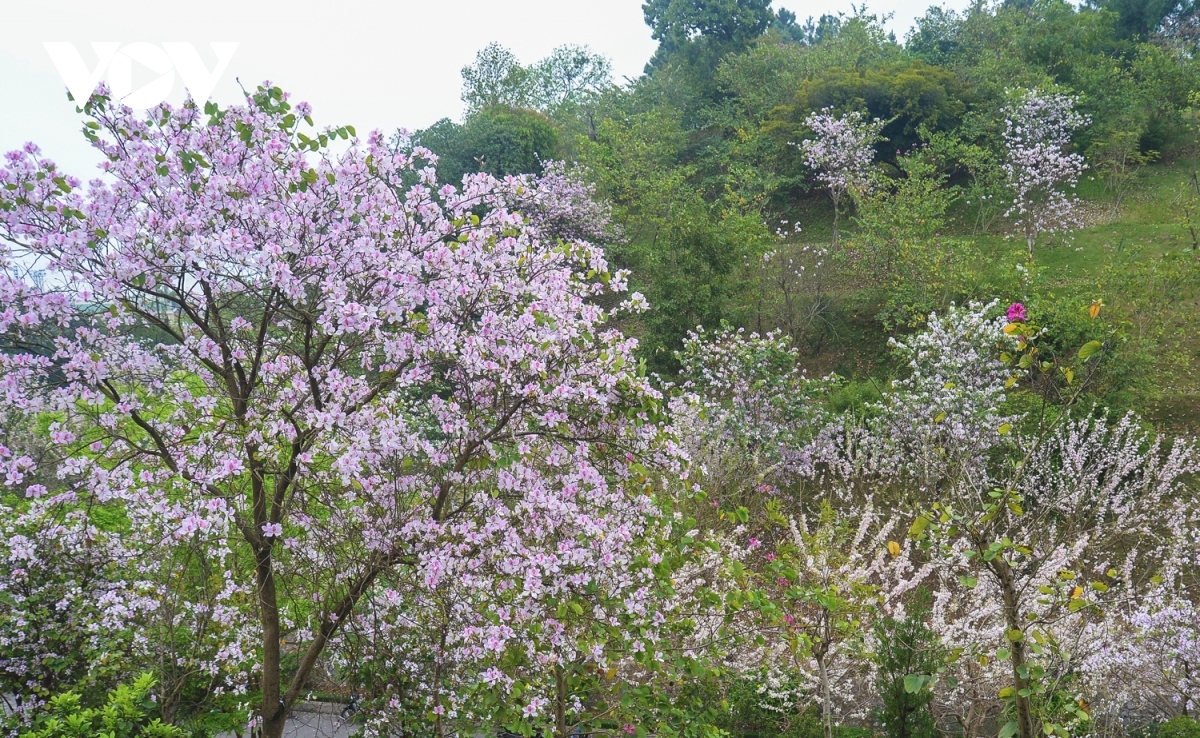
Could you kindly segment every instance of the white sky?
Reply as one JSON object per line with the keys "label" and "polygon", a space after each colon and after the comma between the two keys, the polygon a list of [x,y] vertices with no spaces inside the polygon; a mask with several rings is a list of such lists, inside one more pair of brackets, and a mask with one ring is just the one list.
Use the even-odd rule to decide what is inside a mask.
{"label": "white sky", "polygon": [[[0,153],[33,141],[68,172],[90,179],[96,158],[78,131],[82,122],[65,95],[65,85],[42,42],[73,42],[89,68],[96,63],[90,42],[193,42],[210,69],[216,60],[208,42],[239,42],[238,48],[211,97],[222,104],[240,101],[237,78],[249,89],[266,78],[313,105],[317,125],[350,123],[362,134],[371,129],[421,128],[443,117],[460,117],[460,69],[472,61],[477,50],[494,40],[508,47],[525,63],[536,61],[560,44],[586,44],[612,59],[616,77],[637,77],[656,47],[643,20],[640,0],[350,0],[263,2],[259,0],[208,0],[196,3],[123,0],[25,0],[0,6]],[[933,0],[872,0],[870,12],[894,14],[889,26],[899,39]],[[792,9],[801,20],[827,12],[851,12],[851,0],[776,0],[773,7]],[[134,90],[157,75],[135,69]],[[183,99],[183,86],[177,76],[172,102]],[[951,7],[965,7],[967,0],[948,0]]]}

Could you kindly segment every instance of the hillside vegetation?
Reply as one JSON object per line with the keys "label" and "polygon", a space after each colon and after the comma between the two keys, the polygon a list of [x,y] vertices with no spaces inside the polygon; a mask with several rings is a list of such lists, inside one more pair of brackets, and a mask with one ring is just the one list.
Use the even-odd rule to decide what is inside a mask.
{"label": "hillside vegetation", "polygon": [[[751,3],[647,3],[645,16],[661,46],[641,78],[613,86],[602,54],[570,46],[527,68],[499,46],[487,47],[464,73],[465,122],[443,121],[411,139],[443,157],[438,171],[451,183],[478,169],[500,175],[540,170],[542,160],[575,161],[620,226],[609,238],[610,251],[651,303],[652,309],[633,326],[649,366],[669,379],[678,368],[673,355],[689,331],[726,322],[758,331],[783,330],[800,350],[801,363],[812,373],[832,371],[866,384],[884,378],[886,336],[918,327],[929,312],[974,299],[1024,302],[1064,341],[1101,333],[1108,351],[1088,394],[1113,408],[1136,408],[1166,425],[1191,430],[1197,421],[1195,322],[1200,195],[1194,179],[1200,147],[1200,79],[1194,15],[1185,3],[1102,3],[1080,8],[1055,0],[973,5],[963,14],[931,7],[902,43],[885,32],[874,15],[826,16],[800,24],[789,14]],[[1086,158],[1072,218],[1040,236],[1031,256],[1012,206],[1015,192],[1005,173],[1005,110],[1023,89],[1067,96],[1088,122],[1073,133],[1068,149]],[[817,171],[806,163],[800,144],[814,135],[805,118],[824,108],[882,121],[869,181],[848,192],[839,209],[841,243],[831,244],[833,211]],[[1104,302],[1098,319],[1087,316],[1093,301]]]}

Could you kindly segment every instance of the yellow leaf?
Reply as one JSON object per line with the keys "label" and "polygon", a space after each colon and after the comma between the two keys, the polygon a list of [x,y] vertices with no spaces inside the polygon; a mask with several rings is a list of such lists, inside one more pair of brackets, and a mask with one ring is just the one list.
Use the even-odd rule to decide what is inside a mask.
{"label": "yellow leaf", "polygon": [[1014,333],[1017,329],[1018,325],[1013,323],[1009,323],[1003,327],[1002,331],[1006,334],[1010,334]]}
{"label": "yellow leaf", "polygon": [[1093,319],[1096,319],[1099,315],[1103,306],[1103,301],[1098,299],[1092,302],[1088,309],[1089,316]]}
{"label": "yellow leaf", "polygon": [[607,680],[611,680],[615,678],[617,672],[616,668],[610,667],[605,673],[605,677]]}
{"label": "yellow leaf", "polygon": [[900,544],[895,541],[888,541],[887,545],[887,549],[889,553],[893,556],[898,556],[900,553]]}
{"label": "yellow leaf", "polygon": [[1084,590],[1081,586],[1077,586],[1071,591],[1070,599],[1076,599],[1082,596]]}
{"label": "yellow leaf", "polygon": [[943,421],[947,417],[947,413],[943,411],[937,415],[934,419],[934,423],[939,423]]}

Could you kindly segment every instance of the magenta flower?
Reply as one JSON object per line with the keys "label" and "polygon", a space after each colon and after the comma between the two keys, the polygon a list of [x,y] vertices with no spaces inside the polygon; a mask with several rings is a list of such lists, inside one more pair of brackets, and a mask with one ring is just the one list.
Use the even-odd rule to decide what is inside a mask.
{"label": "magenta flower", "polygon": [[1022,303],[1017,302],[1010,305],[1007,311],[1007,318],[1010,323],[1024,322],[1027,317],[1026,308]]}

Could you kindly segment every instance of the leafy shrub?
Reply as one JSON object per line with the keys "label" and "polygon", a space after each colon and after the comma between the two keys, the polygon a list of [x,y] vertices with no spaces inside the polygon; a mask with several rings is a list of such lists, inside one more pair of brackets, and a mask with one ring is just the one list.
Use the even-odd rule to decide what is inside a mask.
{"label": "leafy shrub", "polygon": [[760,693],[757,683],[747,681],[739,681],[732,686],[728,694],[730,711],[720,725],[733,738],[822,738],[823,730],[819,714],[815,706],[798,713],[789,706],[778,705],[767,695]]}
{"label": "leafy shrub", "polygon": [[150,717],[158,708],[151,692],[156,680],[148,673],[137,677],[132,685],[122,684],[109,694],[107,701],[102,707],[84,707],[81,694],[69,690],[50,699],[45,713],[37,718],[32,729],[24,733],[25,738],[185,738],[185,732],[179,728],[162,723],[161,719]]}
{"label": "leafy shrub", "polygon": [[1188,716],[1177,716],[1161,724],[1158,728],[1157,734],[1158,738],[1200,738],[1200,721]]}
{"label": "leafy shrub", "polygon": [[889,617],[877,621],[874,630],[878,643],[875,659],[878,669],[876,688],[883,704],[878,716],[887,738],[936,738],[938,733],[928,706],[934,696],[929,687],[943,660],[942,646],[936,632],[927,625],[926,621],[930,614],[930,596],[925,590],[917,590],[910,602],[908,616],[899,620]]}

